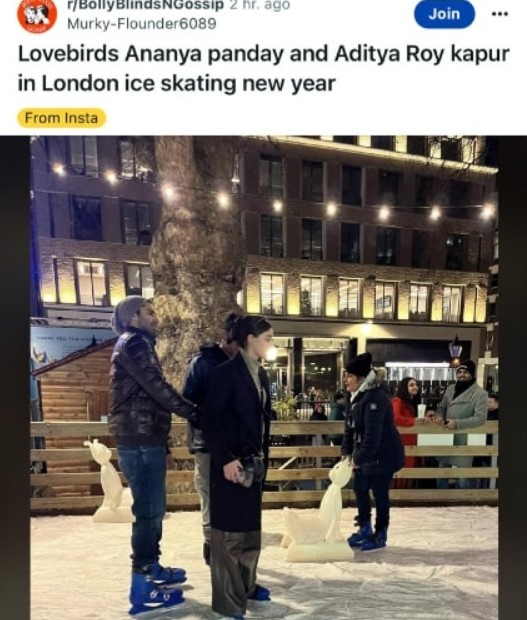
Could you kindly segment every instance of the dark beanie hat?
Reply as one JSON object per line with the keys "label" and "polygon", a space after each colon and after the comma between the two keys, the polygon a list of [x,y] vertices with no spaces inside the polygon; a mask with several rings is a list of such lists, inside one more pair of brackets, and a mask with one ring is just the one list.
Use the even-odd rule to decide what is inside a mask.
{"label": "dark beanie hat", "polygon": [[346,372],[353,374],[359,377],[366,377],[372,369],[372,356],[370,352],[366,352],[359,355],[350,361],[346,367]]}
{"label": "dark beanie hat", "polygon": [[111,321],[112,327],[117,336],[123,334],[127,329],[132,318],[137,312],[148,300],[142,296],[132,295],[126,297],[117,304],[114,310]]}
{"label": "dark beanie hat", "polygon": [[476,364],[471,360],[466,360],[460,363],[460,365],[456,368],[456,372],[461,369],[464,369],[472,375],[472,377],[476,377]]}

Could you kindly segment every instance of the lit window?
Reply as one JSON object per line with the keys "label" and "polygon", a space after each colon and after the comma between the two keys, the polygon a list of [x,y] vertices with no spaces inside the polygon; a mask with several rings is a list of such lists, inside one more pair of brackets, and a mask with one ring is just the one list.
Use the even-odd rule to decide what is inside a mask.
{"label": "lit window", "polygon": [[377,282],[375,286],[375,305],[374,318],[379,319],[393,319],[395,314],[395,286],[393,283]]}
{"label": "lit window", "polygon": [[280,315],[284,313],[284,280],[283,275],[275,274],[261,274],[261,303],[262,313],[267,314]]}
{"label": "lit window", "polygon": [[339,316],[342,317],[355,319],[359,317],[359,284],[357,280],[345,279],[339,279]]}
{"label": "lit window", "polygon": [[462,291],[461,287],[443,286],[442,293],[442,320],[445,322],[459,322],[461,313]]}
{"label": "lit window", "polygon": [[94,306],[109,306],[107,274],[106,264],[102,262],[87,260],[76,260],[76,282],[78,297],[78,302],[81,305]]}
{"label": "lit window", "polygon": [[429,288],[427,285],[422,285],[412,284],[410,288],[410,319],[417,321],[424,321],[428,320],[428,310]]}
{"label": "lit window", "polygon": [[301,314],[305,316],[321,316],[323,307],[322,298],[322,291],[323,287],[322,278],[318,277],[301,277]]}

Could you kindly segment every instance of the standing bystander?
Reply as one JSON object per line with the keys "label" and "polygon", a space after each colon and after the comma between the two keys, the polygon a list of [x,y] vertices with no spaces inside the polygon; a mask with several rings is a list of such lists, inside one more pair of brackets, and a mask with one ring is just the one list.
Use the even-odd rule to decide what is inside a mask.
{"label": "standing bystander", "polygon": [[[232,312],[226,319],[222,336],[220,343],[212,343],[202,346],[199,351],[191,360],[187,372],[183,392],[183,396],[201,407],[205,399],[206,390],[212,369],[222,363],[227,361],[236,355],[238,348],[237,343],[233,338],[233,329],[240,317]],[[194,455],[195,462],[195,485],[200,501],[204,541],[203,546],[203,557],[206,564],[210,566],[210,454],[201,431],[189,421],[188,428],[188,443],[190,453]]]}

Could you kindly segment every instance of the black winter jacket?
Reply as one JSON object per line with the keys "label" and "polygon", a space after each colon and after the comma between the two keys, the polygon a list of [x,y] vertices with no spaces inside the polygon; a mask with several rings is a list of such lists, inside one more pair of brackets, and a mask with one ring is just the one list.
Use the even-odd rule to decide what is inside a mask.
{"label": "black winter jacket", "polygon": [[182,397],[165,379],[155,349],[155,340],[146,332],[130,327],[117,341],[112,355],[110,380],[112,404],[108,419],[110,433],[116,437],[118,443],[130,446],[151,445],[166,445],[171,427],[172,413],[197,422],[197,407]]}
{"label": "black winter jacket", "polygon": [[396,472],[404,466],[404,446],[395,425],[393,411],[389,396],[381,383],[377,379],[373,371],[365,380],[365,384],[348,406],[346,417],[344,438],[341,449],[342,455],[352,457],[356,465],[363,469],[365,473]]}
{"label": "black winter jacket", "polygon": [[[212,343],[201,347],[198,354],[193,357],[188,367],[183,392],[184,397],[202,407],[204,402],[206,391],[211,372],[215,367],[222,363],[227,361],[229,357],[221,348],[218,344]],[[208,452],[203,435],[201,430],[196,428],[193,423],[188,423],[188,445],[190,453],[204,453]]]}

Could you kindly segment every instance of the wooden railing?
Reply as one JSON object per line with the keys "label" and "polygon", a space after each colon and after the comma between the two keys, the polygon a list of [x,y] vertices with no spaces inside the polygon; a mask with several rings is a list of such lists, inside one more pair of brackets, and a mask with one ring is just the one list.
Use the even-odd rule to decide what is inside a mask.
{"label": "wooden railing", "polygon": [[[90,471],[94,464],[89,448],[83,447],[83,440],[99,438],[103,444],[108,442],[108,424],[100,422],[32,422],[31,437],[58,440],[69,440],[70,446],[78,443],[78,447],[50,447],[30,450],[30,462],[47,464],[47,473],[31,473],[30,482],[34,492],[30,501],[33,514],[56,512],[85,512],[96,509],[103,501],[99,471]],[[275,487],[264,493],[264,506],[271,507],[290,505],[317,505],[324,493],[324,481],[328,481],[328,471],[340,456],[340,446],[322,445],[322,438],[342,435],[343,422],[273,422],[271,429],[273,444],[270,451],[271,464],[267,478],[268,488]],[[443,435],[447,433],[493,434],[493,445],[471,446],[448,446],[442,445],[406,446],[406,454],[420,457],[457,456],[489,456],[492,462],[490,467],[447,468],[431,467],[404,468],[396,474],[396,478],[427,479],[446,478],[450,479],[467,478],[488,480],[490,488],[458,489],[419,488],[413,489],[391,489],[390,494],[393,504],[442,503],[483,503],[496,504],[498,497],[496,482],[498,475],[498,422],[488,422],[483,426],[467,430],[447,431],[433,424],[399,429],[401,434]],[[174,446],[172,453],[178,468],[167,472],[167,502],[170,509],[199,507],[198,497],[193,488],[193,459],[186,446],[186,423],[173,423]],[[353,504],[353,490],[343,489],[344,505]],[[112,458],[117,458],[116,450],[112,449]]]}

